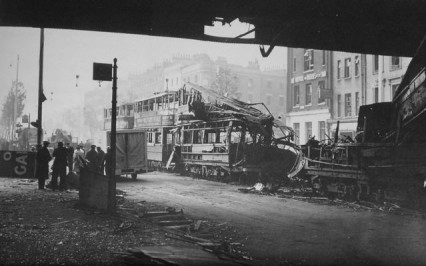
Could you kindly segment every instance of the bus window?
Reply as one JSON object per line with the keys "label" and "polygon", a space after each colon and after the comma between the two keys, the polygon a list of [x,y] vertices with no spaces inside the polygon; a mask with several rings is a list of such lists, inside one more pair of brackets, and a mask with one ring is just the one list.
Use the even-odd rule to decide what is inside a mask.
{"label": "bus window", "polygon": [[216,141],[216,130],[206,130],[204,136],[204,143],[215,143]]}
{"label": "bus window", "polygon": [[171,133],[167,133],[166,138],[167,144],[173,144],[173,134]]}
{"label": "bus window", "polygon": [[183,131],[183,143],[186,144],[191,144],[192,142],[192,131]]}
{"label": "bus window", "polygon": [[133,116],[133,105],[127,105],[127,111],[126,115],[129,116]]}
{"label": "bus window", "polygon": [[155,133],[155,143],[157,144],[161,144],[161,142],[162,134],[160,133]]}
{"label": "bus window", "polygon": [[226,142],[227,138],[227,132],[223,129],[221,129],[219,137],[219,143],[226,143],[227,141]]}
{"label": "bus window", "polygon": [[200,130],[195,130],[193,133],[193,143],[196,144],[201,144],[202,142],[202,131]]}

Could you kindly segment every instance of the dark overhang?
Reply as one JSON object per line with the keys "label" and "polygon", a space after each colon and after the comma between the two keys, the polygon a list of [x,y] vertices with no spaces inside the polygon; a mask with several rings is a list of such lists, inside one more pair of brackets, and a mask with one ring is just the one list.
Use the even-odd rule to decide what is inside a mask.
{"label": "dark overhang", "polygon": [[[412,56],[426,32],[426,1],[404,0],[250,0],[90,0],[0,0],[0,26],[38,27],[113,32],[194,39],[225,42],[244,43],[253,43],[263,45],[298,47],[372,54]],[[204,35],[204,27],[219,19],[225,23],[237,19],[255,26],[256,39],[220,38]]]}

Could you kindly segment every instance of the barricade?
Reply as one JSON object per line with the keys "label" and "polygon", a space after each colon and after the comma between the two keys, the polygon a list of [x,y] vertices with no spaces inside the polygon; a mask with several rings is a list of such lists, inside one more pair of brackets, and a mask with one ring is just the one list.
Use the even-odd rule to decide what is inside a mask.
{"label": "barricade", "polygon": [[92,169],[87,165],[85,165],[80,168],[79,191],[79,203],[82,205],[94,208],[101,210],[107,210],[108,204],[108,177],[97,172]]}

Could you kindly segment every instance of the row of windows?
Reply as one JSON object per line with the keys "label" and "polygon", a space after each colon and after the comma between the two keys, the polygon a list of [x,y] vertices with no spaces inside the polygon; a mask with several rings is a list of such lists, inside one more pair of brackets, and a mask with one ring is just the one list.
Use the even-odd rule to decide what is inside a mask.
{"label": "row of windows", "polygon": [[[344,61],[343,72],[342,69],[342,61],[340,60],[337,61],[337,79],[346,78],[352,77],[351,76],[351,72],[352,74],[351,67],[351,58],[345,58]],[[357,77],[360,75],[360,61],[359,56],[355,56],[354,69],[354,76]]]}
{"label": "row of windows", "polygon": [[[312,103],[312,85],[312,83],[305,84],[305,105],[311,105]],[[318,103],[324,103],[325,99],[321,93],[324,92],[325,88],[325,81],[320,81],[319,80],[317,89],[318,99]],[[293,102],[294,106],[301,105],[300,92],[300,86],[295,84],[294,88],[294,92],[293,96],[294,96]]]}
{"label": "row of windows", "polygon": [[[352,95],[353,94],[349,93],[344,94],[344,116],[346,117],[350,117],[354,115],[357,115],[360,104],[360,97],[359,92],[355,92],[355,110],[354,108],[355,113],[353,113],[352,104]],[[338,93],[337,98],[337,115],[338,117],[342,117],[342,95]]]}
{"label": "row of windows", "polygon": [[[337,79],[346,78],[350,78],[352,73],[352,69],[351,58],[345,58],[343,61],[343,66],[342,65],[342,60],[337,60]],[[396,56],[391,56],[390,61],[390,70],[393,70],[401,68],[401,58]],[[355,56],[354,69],[354,76],[357,77],[360,75],[360,60],[359,56]],[[373,73],[377,73],[379,68],[379,57],[378,55],[374,55],[373,60]]]}
{"label": "row of windows", "polygon": [[[401,58],[397,56],[391,56],[390,60],[389,69],[392,70],[398,69],[401,68]],[[377,73],[379,69],[379,58],[381,58],[377,55],[374,55],[373,60],[373,73]]]}
{"label": "row of windows", "polygon": [[[319,121],[318,124],[318,134],[316,138],[316,139],[321,140],[327,139],[326,138],[326,125],[325,121]],[[305,122],[305,130],[306,140],[307,140],[314,136],[313,134],[312,127],[312,122]],[[293,123],[293,128],[295,132],[296,137],[295,140],[296,144],[300,144],[300,123]]]}

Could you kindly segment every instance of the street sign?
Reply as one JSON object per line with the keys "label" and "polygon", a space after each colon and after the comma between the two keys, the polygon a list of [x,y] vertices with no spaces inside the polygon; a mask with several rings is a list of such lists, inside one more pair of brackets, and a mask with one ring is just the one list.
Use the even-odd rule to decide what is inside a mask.
{"label": "street sign", "polygon": [[112,81],[112,64],[98,63],[93,63],[93,80],[106,81]]}

